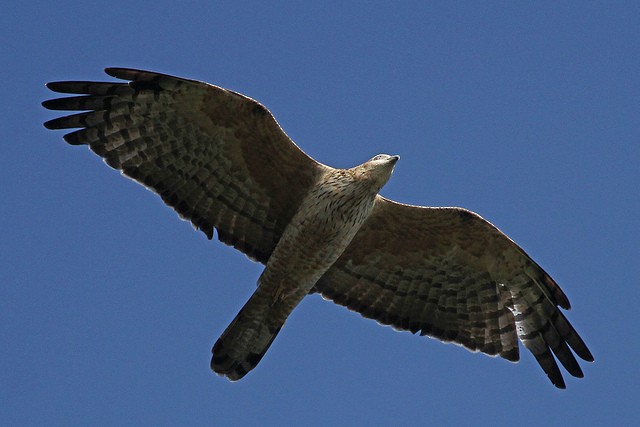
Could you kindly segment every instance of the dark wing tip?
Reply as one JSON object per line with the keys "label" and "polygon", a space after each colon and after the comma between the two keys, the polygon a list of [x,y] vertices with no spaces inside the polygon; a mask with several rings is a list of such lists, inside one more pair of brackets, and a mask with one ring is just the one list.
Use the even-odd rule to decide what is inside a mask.
{"label": "dark wing tip", "polygon": [[142,73],[146,73],[146,71],[129,68],[121,67],[108,67],[103,70],[106,74],[112,77],[125,80],[134,80],[136,75]]}
{"label": "dark wing tip", "polygon": [[57,81],[53,82],[49,82],[44,85],[50,90],[56,92],[62,93],[66,93],[63,89],[65,86],[65,82],[60,81]]}
{"label": "dark wing tip", "polygon": [[554,386],[560,389],[566,389],[566,385],[563,378],[561,377],[554,380],[553,378],[549,377],[551,380]]}
{"label": "dark wing tip", "polygon": [[64,110],[61,105],[64,101],[61,102],[61,99],[64,100],[64,98],[57,98],[55,99],[51,99],[43,101],[41,104],[44,108],[51,110]]}
{"label": "dark wing tip", "polygon": [[45,84],[48,89],[54,92],[68,94],[89,94],[92,92],[85,90],[92,85],[96,84],[95,82],[85,81],[55,81],[53,82],[49,82]]}
{"label": "dark wing tip", "polygon": [[585,348],[582,352],[578,354],[582,359],[588,362],[594,362],[595,360],[592,354],[589,349],[585,347]]}
{"label": "dark wing tip", "polygon": [[567,341],[575,353],[583,360],[589,362],[594,362],[594,358],[591,352],[582,339],[574,329],[573,331],[573,335],[571,340],[567,339]]}
{"label": "dark wing tip", "polygon": [[176,79],[176,77],[166,74],[144,70],[131,68],[117,67],[109,67],[104,69],[105,73],[110,76],[118,79],[132,81],[146,81],[165,77],[169,78]]}
{"label": "dark wing tip", "polygon": [[79,137],[83,134],[83,129],[76,131],[67,134],[63,136],[63,138],[68,144],[73,145],[88,145],[88,142]]}
{"label": "dark wing tip", "polygon": [[544,276],[543,280],[546,288],[550,291],[557,305],[566,310],[571,310],[571,305],[567,296],[557,283],[552,279],[550,275],[545,272],[540,268],[543,272]]}
{"label": "dark wing tip", "polygon": [[[44,127],[51,130],[60,129],[61,129],[58,124],[59,120],[60,119],[51,119],[53,120],[49,120],[43,123]],[[46,109],[45,103],[43,101],[43,105]]]}

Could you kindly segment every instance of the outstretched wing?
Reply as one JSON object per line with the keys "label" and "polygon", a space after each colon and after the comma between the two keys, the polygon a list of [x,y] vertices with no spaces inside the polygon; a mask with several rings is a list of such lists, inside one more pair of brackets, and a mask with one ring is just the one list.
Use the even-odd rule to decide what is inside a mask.
{"label": "outstretched wing", "polygon": [[67,143],[87,145],[109,165],[157,193],[185,219],[189,220],[211,239],[215,227],[219,239],[263,263],[267,260],[308,189],[327,168],[303,153],[287,136],[267,109],[256,101],[237,93],[205,83],[146,71],[118,68],[107,68],[106,73],[129,83],[71,81],[48,83],[47,87],[56,92],[83,95],[44,101],[43,106],[52,110],[80,110],[84,112],[48,121],[44,125],[50,129],[81,128],[64,136]]}
{"label": "outstretched wing", "polygon": [[499,230],[476,214],[460,208],[429,208],[400,204],[378,196],[373,212],[340,258],[315,286],[322,296],[383,324],[459,344],[469,349],[515,361],[519,360],[518,339],[531,351],[554,385],[564,389],[565,384],[552,352],[572,376],[583,377],[582,371],[569,347],[584,360],[592,361],[593,357],[582,340],[558,308],[570,309],[569,302],[559,286],[519,247]]}

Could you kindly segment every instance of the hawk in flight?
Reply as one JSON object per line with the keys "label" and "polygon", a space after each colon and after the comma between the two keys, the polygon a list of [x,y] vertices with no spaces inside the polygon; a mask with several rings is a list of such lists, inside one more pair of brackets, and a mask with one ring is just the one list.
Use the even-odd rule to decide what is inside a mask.
{"label": "hawk in flight", "polygon": [[80,112],[45,122],[47,129],[78,129],[63,136],[71,145],[86,145],[112,167],[157,193],[163,201],[211,239],[216,229],[218,239],[265,265],[255,292],[213,346],[211,366],[215,372],[236,381],[256,367],[292,311],[305,296],[313,292],[385,325],[461,345],[468,349],[514,361],[519,360],[519,340],[532,353],[555,387],[566,387],[556,359],[575,377],[584,376],[574,354],[587,361],[594,361],[590,351],[558,307],[570,309],[569,300],[554,280],[513,241],[477,214],[461,208],[422,207],[398,203],[377,194],[387,181],[399,157],[381,154],[351,169],[334,169],[310,158],[288,138],[269,111],[256,101],[238,93],[208,84],[148,71],[108,67],[106,74],[128,82],[69,81],[48,83],[49,90],[74,95],[43,102],[44,108]]}

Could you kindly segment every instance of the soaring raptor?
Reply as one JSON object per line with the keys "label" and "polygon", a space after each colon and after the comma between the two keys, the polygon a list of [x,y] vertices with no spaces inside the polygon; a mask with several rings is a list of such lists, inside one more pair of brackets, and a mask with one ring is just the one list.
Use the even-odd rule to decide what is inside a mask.
{"label": "soaring raptor", "polygon": [[164,202],[211,240],[216,229],[218,239],[265,265],[255,292],[212,348],[212,370],[233,380],[239,380],[258,364],[294,308],[308,293],[315,293],[386,325],[461,345],[469,349],[515,361],[519,359],[518,339],[531,351],[555,387],[566,387],[556,359],[575,377],[584,376],[574,354],[587,361],[594,361],[590,351],[558,307],[570,309],[569,301],[555,281],[514,242],[477,214],[461,208],[423,207],[397,203],[377,194],[387,181],[399,157],[381,154],[351,169],[335,169],[311,159],[289,139],[268,110],[256,101],[238,93],[198,81],[135,69],[108,68],[105,73],[128,83],[72,81],[48,83],[51,91],[77,95],[44,101],[47,109],[81,112],[45,122],[48,129],[80,128],[63,136],[71,145],[87,145],[109,165],[160,195]]}

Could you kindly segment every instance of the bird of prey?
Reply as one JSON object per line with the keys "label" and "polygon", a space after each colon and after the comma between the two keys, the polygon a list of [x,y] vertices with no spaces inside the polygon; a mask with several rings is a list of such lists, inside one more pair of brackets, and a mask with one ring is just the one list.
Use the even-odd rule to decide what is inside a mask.
{"label": "bird of prey", "polygon": [[294,308],[312,292],[385,325],[460,345],[472,350],[514,361],[519,360],[519,340],[533,355],[556,387],[566,387],[556,359],[576,378],[584,375],[573,353],[587,361],[593,361],[592,354],[558,307],[570,309],[569,301],[555,281],[513,241],[483,218],[467,209],[413,206],[389,200],[377,194],[391,175],[399,156],[380,154],[351,169],[335,169],[315,161],[294,144],[265,107],[251,98],[207,83],[146,71],[122,68],[106,68],[106,74],[128,82],[65,81],[46,84],[51,91],[77,95],[44,101],[44,108],[80,112],[45,122],[47,129],[78,129],[63,136],[70,145],[87,145],[109,165],[158,194],[166,204],[211,239],[216,229],[218,239],[265,265],[257,289],[212,348],[212,370],[233,380],[240,379],[258,364]]}

